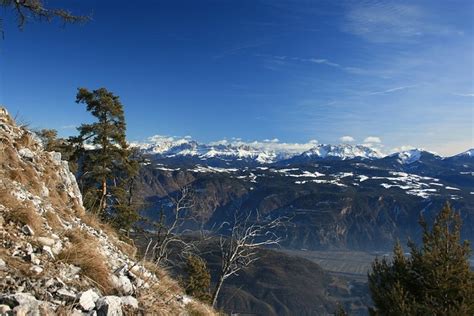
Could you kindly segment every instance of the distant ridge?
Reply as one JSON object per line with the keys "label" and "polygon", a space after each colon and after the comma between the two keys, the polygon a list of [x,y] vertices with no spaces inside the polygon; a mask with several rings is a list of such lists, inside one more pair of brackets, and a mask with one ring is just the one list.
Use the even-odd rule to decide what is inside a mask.
{"label": "distant ridge", "polygon": [[[288,144],[291,146],[281,146],[287,144],[278,144],[270,142],[253,142],[249,143],[237,142],[200,143],[188,137],[179,139],[159,136],[150,138],[148,142],[131,144],[139,148],[145,154],[160,159],[176,159],[193,160],[193,163],[220,162],[230,163],[237,162],[244,164],[269,164],[279,162],[300,163],[326,159],[335,160],[366,159],[374,160],[389,157],[397,158],[397,161],[401,164],[409,165],[419,160],[425,154],[437,157],[444,158],[434,153],[418,148],[385,155],[377,149],[364,145],[334,144],[319,144],[315,143],[301,144]],[[474,157],[474,148],[451,157]]]}

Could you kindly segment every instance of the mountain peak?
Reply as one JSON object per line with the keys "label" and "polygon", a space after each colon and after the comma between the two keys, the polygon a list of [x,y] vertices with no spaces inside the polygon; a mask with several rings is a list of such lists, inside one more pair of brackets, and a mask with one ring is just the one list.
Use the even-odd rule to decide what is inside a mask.
{"label": "mountain peak", "polygon": [[310,157],[314,156],[320,158],[334,158],[344,160],[357,158],[374,159],[383,157],[383,155],[377,150],[367,146],[361,145],[357,145],[343,144],[339,145],[321,144],[303,153],[303,155]]}
{"label": "mountain peak", "polygon": [[468,150],[458,154],[453,157],[474,157],[474,148],[472,148]]}
{"label": "mountain peak", "polygon": [[426,154],[437,157],[441,157],[437,154],[433,152],[425,150],[421,148],[414,148],[407,150],[403,151],[392,154],[390,157],[396,157],[398,162],[401,164],[405,164],[406,165],[414,163],[420,160],[422,156],[422,155]]}

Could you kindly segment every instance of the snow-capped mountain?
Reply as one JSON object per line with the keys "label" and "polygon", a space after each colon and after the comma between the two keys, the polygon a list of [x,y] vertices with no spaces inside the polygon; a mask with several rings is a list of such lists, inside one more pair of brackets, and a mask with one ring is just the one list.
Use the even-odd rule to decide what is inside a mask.
{"label": "snow-capped mountain", "polygon": [[474,158],[474,148],[472,148],[466,151],[461,153],[454,156],[452,157],[461,157],[466,158],[464,157]]}
{"label": "snow-capped mountain", "polygon": [[179,158],[197,159],[203,161],[217,160],[228,161],[240,161],[253,162],[259,164],[267,164],[298,157],[302,157],[302,160],[323,159],[332,159],[343,160],[356,158],[373,159],[384,157],[381,153],[376,150],[366,146],[342,144],[340,145],[333,145],[310,143],[312,145],[295,149],[294,146],[287,149],[286,146],[269,146],[273,143],[258,143],[260,142],[246,143],[241,142],[233,143],[224,143],[202,144],[188,138],[178,139],[160,137],[156,139],[152,138],[150,142],[141,144],[135,143],[144,153],[160,159]]}
{"label": "snow-capped mountain", "polygon": [[408,165],[416,162],[420,160],[424,155],[436,159],[442,159],[442,157],[437,154],[436,153],[417,148],[413,149],[396,153],[395,153],[389,156],[391,157],[395,157],[400,164],[403,164]]}
{"label": "snow-capped mountain", "polygon": [[398,162],[401,164],[411,164],[415,162],[420,160],[423,150],[421,149],[412,149],[410,150],[404,151],[396,153],[391,155],[392,157],[396,157]]}
{"label": "snow-capped mountain", "polygon": [[335,145],[323,144],[315,147],[307,151],[302,154],[304,156],[311,157],[315,157],[323,159],[327,158],[331,158],[343,160],[358,158],[371,159],[382,158],[383,156],[380,152],[375,149],[366,146],[360,145],[351,145],[347,144]]}
{"label": "snow-capped mountain", "polygon": [[436,161],[445,159],[458,160],[471,159],[474,155],[474,148],[449,158],[443,158],[431,152],[421,149],[413,149],[396,153],[386,156],[376,149],[363,145],[339,144],[340,145],[319,144],[315,141],[303,144],[294,144],[280,143],[276,140],[260,142],[224,141],[206,144],[198,142],[188,137],[179,139],[171,137],[156,136],[149,139],[148,143],[133,143],[132,145],[140,148],[144,154],[156,161],[160,160],[167,164],[181,163],[190,164],[202,164],[216,167],[243,166],[250,166],[277,163],[289,164],[296,163],[309,163],[322,160],[349,160],[353,159],[376,160],[383,158],[383,161],[403,166],[411,166],[418,162]]}
{"label": "snow-capped mountain", "polygon": [[243,160],[254,161],[262,164],[276,162],[282,155],[286,157],[287,153],[282,153],[253,147],[249,145],[235,144],[202,144],[190,139],[180,139],[176,140],[169,138],[158,138],[155,142],[143,143],[142,144],[134,143],[133,145],[138,147],[146,154],[155,156],[157,158],[174,158],[185,157],[203,160],[213,160],[217,159],[226,160]]}
{"label": "snow-capped mountain", "polygon": [[213,158],[246,159],[250,159],[260,163],[271,163],[277,160],[278,154],[272,151],[266,151],[254,148],[250,146],[243,145],[239,146],[227,145],[219,145],[217,146],[207,146],[208,148],[207,152],[201,156],[201,158],[208,159]]}

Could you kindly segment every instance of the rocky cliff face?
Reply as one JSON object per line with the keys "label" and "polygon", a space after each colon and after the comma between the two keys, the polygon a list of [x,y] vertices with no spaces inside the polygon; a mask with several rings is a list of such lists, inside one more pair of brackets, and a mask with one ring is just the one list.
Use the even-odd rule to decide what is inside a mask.
{"label": "rocky cliff face", "polygon": [[211,309],[186,296],[177,284],[156,266],[135,258],[136,249],[118,238],[115,232],[84,211],[81,195],[74,176],[69,170],[67,161],[62,161],[59,153],[45,151],[35,135],[26,129],[15,124],[4,108],[0,109],[0,314],[37,315],[61,314],[66,315],[119,315],[156,314],[161,315],[213,314]]}

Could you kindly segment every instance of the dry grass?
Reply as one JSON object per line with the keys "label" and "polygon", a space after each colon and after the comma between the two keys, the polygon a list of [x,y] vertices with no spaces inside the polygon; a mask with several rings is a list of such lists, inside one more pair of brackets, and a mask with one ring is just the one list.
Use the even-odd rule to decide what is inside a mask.
{"label": "dry grass", "polygon": [[15,144],[20,148],[31,148],[35,142],[30,134],[30,133],[25,131],[22,136],[18,138],[15,140]]}
{"label": "dry grass", "polygon": [[24,275],[28,277],[32,277],[36,275],[30,270],[31,265],[16,257],[11,256],[5,248],[0,248],[0,258],[4,260],[8,268],[18,272],[22,275]]}
{"label": "dry grass", "polygon": [[31,164],[27,163],[20,162],[20,164],[15,168],[11,168],[9,171],[9,178],[14,181],[16,181],[22,184],[29,189],[32,193],[36,195],[40,195],[41,189],[42,187],[38,178],[38,174],[32,166]]}
{"label": "dry grass", "polygon": [[167,275],[166,271],[154,263],[146,260],[146,261],[143,262],[143,266],[148,270],[153,273],[160,279],[166,277]]}
{"label": "dry grass", "polygon": [[18,206],[18,200],[10,194],[10,191],[8,187],[7,186],[3,186],[5,187],[0,188],[0,204],[1,204],[7,208],[13,209],[14,208],[17,206]]}
{"label": "dry grass", "polygon": [[[8,124],[11,125],[16,125],[16,122],[15,121],[9,113],[7,116],[6,114],[6,119]],[[1,109],[6,111],[6,108],[2,106],[0,106],[0,110]]]}
{"label": "dry grass", "polygon": [[99,251],[97,242],[90,237],[87,233],[82,231],[79,229],[68,231],[66,235],[70,240],[72,245],[68,248],[64,250],[59,254],[58,259],[64,262],[75,265],[81,268],[83,275],[91,280],[101,289],[104,294],[112,294],[114,289],[110,281],[110,274],[106,263],[106,259]]}
{"label": "dry grass", "polygon": [[47,168],[44,170],[42,178],[45,183],[46,186],[50,188],[56,187],[57,184],[59,180],[57,173],[58,170],[54,169],[52,163],[51,163],[49,168]]}
{"label": "dry grass", "polygon": [[[73,314],[74,309],[74,305],[61,305],[54,311],[54,315],[61,316],[68,316]],[[49,314],[44,314],[47,315]]]}
{"label": "dry grass", "polygon": [[[143,289],[138,293],[137,298],[140,302],[140,306],[147,315],[179,315],[184,314],[183,312],[179,313],[178,311],[182,310],[180,303],[176,301],[177,295],[181,295],[184,293],[175,280],[174,280],[166,276],[158,280],[160,281],[155,283],[148,289]],[[191,315],[218,315],[211,307],[196,301],[185,306],[186,311]]]}
{"label": "dry grass", "polygon": [[136,256],[137,252],[137,248],[133,245],[128,243],[128,242],[120,240],[114,240],[113,242],[116,247],[119,248],[120,251],[128,256],[132,259],[134,259]]}
{"label": "dry grass", "polygon": [[49,226],[54,230],[58,232],[60,232],[65,229],[58,215],[50,211],[48,211],[45,213],[45,217]]}
{"label": "dry grass", "polygon": [[16,151],[8,144],[5,144],[0,156],[0,159],[3,166],[18,166],[20,161],[20,160]]}
{"label": "dry grass", "polygon": [[82,218],[85,214],[85,210],[83,206],[80,204],[78,202],[75,198],[71,207],[74,212],[75,215]]}
{"label": "dry grass", "polygon": [[12,210],[7,214],[7,219],[11,221],[16,222],[23,225],[27,225],[32,228],[35,234],[40,234],[44,232],[43,224],[43,220],[37,213],[33,206],[28,206],[27,203],[23,203],[23,204]]}
{"label": "dry grass", "polygon": [[1,204],[9,209],[6,213],[5,220],[10,221],[23,225],[27,225],[31,227],[35,233],[42,233],[44,230],[43,226],[44,222],[40,215],[37,212],[33,204],[29,201],[25,201],[21,202],[11,195],[6,188],[0,189],[0,198]]}
{"label": "dry grass", "polygon": [[109,240],[122,252],[126,254],[133,259],[136,255],[137,251],[136,247],[133,245],[133,241],[123,236],[119,236],[117,232],[111,225],[100,220],[98,216],[94,214],[88,212],[83,214],[80,216],[82,221],[86,224],[98,230],[102,230],[105,234],[109,236]]}
{"label": "dry grass", "polygon": [[114,238],[118,239],[118,235],[115,229],[110,225],[100,220],[98,216],[89,212],[86,212],[81,218],[82,221],[89,226],[93,227],[97,230],[101,230],[110,237],[114,237]]}
{"label": "dry grass", "polygon": [[219,315],[214,311],[213,311],[211,307],[201,303],[195,301],[186,305],[186,309],[190,316],[202,316],[215,315]]}
{"label": "dry grass", "polygon": [[140,307],[148,314],[153,315],[163,315],[178,314],[177,311],[181,308],[176,300],[176,296],[183,293],[182,289],[176,281],[169,277],[165,271],[151,262],[144,261],[143,264],[147,269],[158,277],[158,282],[154,282],[151,280],[144,280],[150,283],[150,288],[147,289],[143,288],[139,289],[137,297],[140,303]]}

